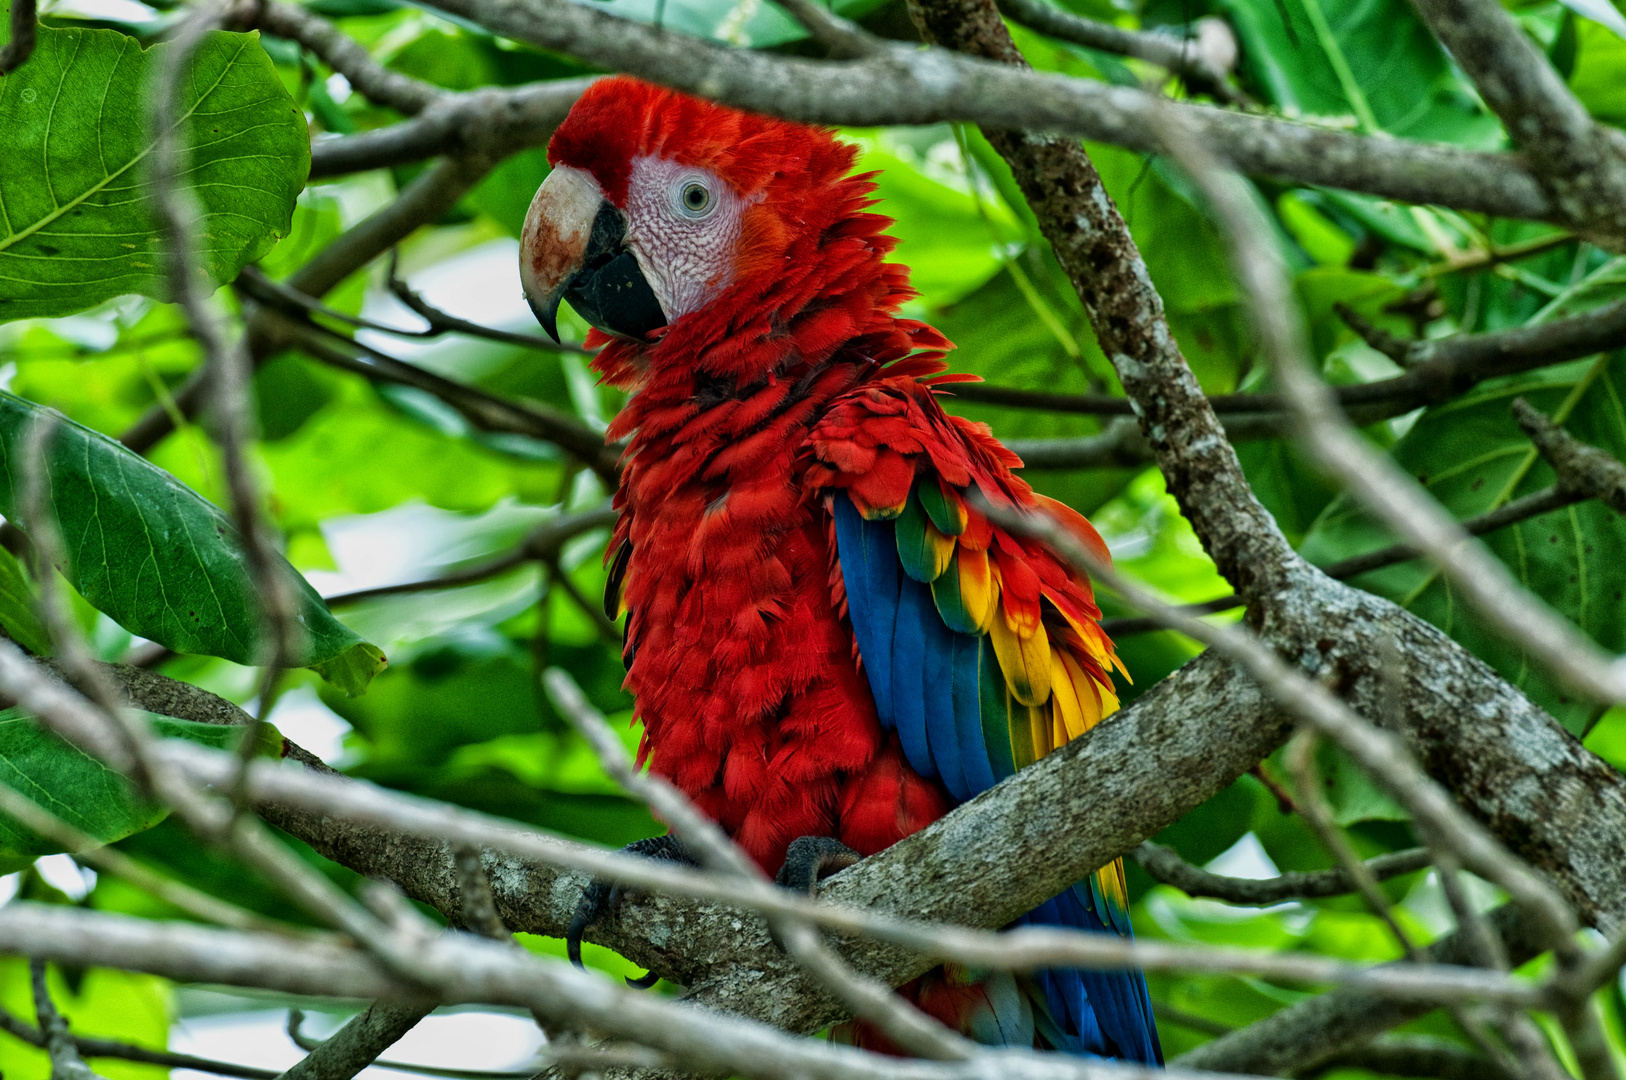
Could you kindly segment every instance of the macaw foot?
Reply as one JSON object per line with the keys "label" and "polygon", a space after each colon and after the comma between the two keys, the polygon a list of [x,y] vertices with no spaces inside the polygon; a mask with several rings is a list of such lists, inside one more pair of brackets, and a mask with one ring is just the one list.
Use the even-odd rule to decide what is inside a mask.
{"label": "macaw foot", "polygon": [[[625,887],[593,880],[584,891],[566,933],[567,956],[577,968],[584,968],[581,955],[582,936],[585,929],[617,904],[626,891]],[[677,837],[666,835],[633,842],[622,849],[624,853],[696,866],[698,862]],[[653,986],[660,977],[650,971],[638,979],[627,978],[627,983],[635,988],[646,989]]]}
{"label": "macaw foot", "polygon": [[857,852],[834,838],[823,836],[803,836],[792,842],[787,850],[786,857],[775,879],[778,885],[811,895],[817,883],[827,877],[858,862],[861,857]]}

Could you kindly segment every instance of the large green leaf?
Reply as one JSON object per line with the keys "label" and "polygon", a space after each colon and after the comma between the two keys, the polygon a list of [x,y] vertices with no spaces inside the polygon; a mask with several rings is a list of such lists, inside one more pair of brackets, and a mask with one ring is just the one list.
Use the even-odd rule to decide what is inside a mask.
{"label": "large green leaf", "polygon": [[1269,101],[1291,115],[1344,119],[1352,126],[1371,125],[1400,137],[1484,146],[1497,142],[1500,129],[1495,119],[1482,108],[1439,44],[1405,0],[1217,0],[1216,7],[1226,15],[1242,43],[1243,62],[1254,85]]}
{"label": "large green leaf", "polygon": [[[141,797],[122,776],[44,728],[20,709],[0,710],[0,785],[21,793],[74,828],[106,844],[156,825],[169,813],[165,807]],[[62,845],[36,833],[6,815],[0,813],[0,874],[14,872],[40,856],[65,850]],[[234,745],[244,729],[145,714],[156,734],[166,737],[181,737],[222,749]]]}
{"label": "large green leaf", "polygon": [[[1553,474],[1509,415],[1510,402],[1519,395],[1561,422],[1575,436],[1621,458],[1626,452],[1626,357],[1581,362],[1489,382],[1464,397],[1425,412],[1393,449],[1394,457],[1460,520],[1475,516],[1554,483]],[[1487,536],[1487,543],[1521,582],[1613,652],[1626,651],[1626,623],[1618,617],[1626,584],[1626,533],[1613,510],[1591,501],[1534,518]],[[1448,632],[1574,730],[1583,722],[1593,706],[1570,698],[1549,675],[1458,603],[1449,584],[1428,563],[1415,561],[1361,576],[1358,585],[1394,600]],[[1341,497],[1319,520],[1301,549],[1313,562],[1324,563],[1386,545],[1391,539],[1382,528]]]}
{"label": "large green leaf", "polygon": [[[166,45],[143,51],[136,40],[113,30],[40,27],[36,51],[25,66],[0,79],[0,315],[0,321],[77,312],[123,293],[165,296],[158,235],[146,195],[152,148],[146,93]],[[265,254],[289,229],[294,204],[309,171],[309,143],[304,119],[254,35],[216,32],[204,39],[192,63],[178,119],[189,158],[186,173],[202,212],[200,260],[212,283],[231,279],[243,265]]]}
{"label": "large green leaf", "polygon": [[[78,424],[58,418],[45,463],[67,558],[63,573],[89,602],[132,632],[180,652],[214,655],[245,665],[260,661],[255,596],[243,547],[227,518],[209,502],[121,444]],[[335,619],[314,589],[289,565],[278,561],[297,600],[302,639],[292,663],[313,668],[349,693],[359,694],[384,663],[383,654]],[[14,520],[25,465],[23,450],[33,424],[55,413],[12,395],[0,393],[0,513]]]}

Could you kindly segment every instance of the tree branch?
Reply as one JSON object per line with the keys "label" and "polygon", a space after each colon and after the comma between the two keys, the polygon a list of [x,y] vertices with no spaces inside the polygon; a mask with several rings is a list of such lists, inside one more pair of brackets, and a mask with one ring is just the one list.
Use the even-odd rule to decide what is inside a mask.
{"label": "tree branch", "polygon": [[1626,515],[1626,466],[1601,450],[1580,442],[1527,403],[1522,397],[1511,405],[1516,419],[1557,474],[1559,490],[1599,500],[1619,514]]}
{"label": "tree branch", "polygon": [[[567,0],[446,0],[441,9],[475,21],[499,34],[737,106],[809,122],[862,126],[966,121],[993,128],[1046,131],[1112,143],[1148,153],[1162,150],[1151,119],[1162,99],[1147,92],[1061,76],[1014,69],[939,50],[889,44],[877,55],[861,60],[828,62],[725,47],[625,20]],[[1562,215],[1523,162],[1511,156],[1468,152],[1442,146],[1364,137],[1209,107],[1175,105],[1204,135],[1223,144],[1250,173],[1371,193],[1404,202],[1434,203],[1516,218],[1551,219]]]}
{"label": "tree branch", "polygon": [[[1456,398],[1484,380],[1575,360],[1626,346],[1626,301],[1618,301],[1590,311],[1530,327],[1437,339],[1404,340],[1381,330],[1346,308],[1339,313],[1368,344],[1407,370],[1400,376],[1330,389],[1336,401],[1360,426]],[[983,384],[955,384],[952,396],[965,401],[1062,412],[1122,416],[1132,415],[1130,399],[1101,394],[1070,395]],[[1287,427],[1284,399],[1278,393],[1211,394],[1208,399],[1213,411],[1228,419],[1243,416],[1261,420],[1266,413],[1283,433]],[[1227,432],[1234,442],[1238,436],[1229,422]]]}
{"label": "tree branch", "polygon": [[1210,94],[1220,101],[1235,105],[1248,103],[1247,97],[1231,85],[1228,72],[1205,54],[1199,39],[1175,37],[1165,33],[1126,30],[1108,23],[1075,15],[1038,0],[1001,0],[1000,7],[1011,19],[1045,35],[1108,53],[1137,58],[1164,68],[1184,81],[1193,91]]}
{"label": "tree branch", "polygon": [[257,28],[269,34],[294,41],[314,54],[348,82],[352,88],[374,103],[407,115],[420,113],[441,98],[443,92],[431,84],[391,70],[373,59],[365,47],[325,19],[299,6],[276,0],[240,0],[228,17],[231,22],[245,29]]}
{"label": "tree branch", "polygon": [[1565,219],[1582,224],[1596,242],[1617,251],[1626,245],[1626,136],[1595,123],[1531,39],[1495,0],[1413,0],[1415,7],[1477,87],[1485,102],[1501,119],[1511,139],[1531,163],[1538,178]]}
{"label": "tree branch", "polygon": [[543,82],[512,88],[489,88],[457,93],[444,93],[410,120],[349,136],[318,141],[312,147],[311,180],[322,179],[370,169],[390,167],[442,156],[506,154],[544,144],[579,96],[596,76]]}
{"label": "tree branch", "polygon": [[[1191,896],[1213,898],[1244,905],[1271,905],[1293,900],[1323,898],[1343,895],[1356,891],[1357,885],[1342,868],[1310,872],[1293,872],[1262,880],[1234,878],[1213,874],[1187,863],[1171,848],[1148,841],[1136,848],[1132,856],[1156,880],[1179,889]],[[1377,856],[1365,864],[1375,880],[1382,881],[1426,868],[1430,864],[1426,849],[1416,849]]]}

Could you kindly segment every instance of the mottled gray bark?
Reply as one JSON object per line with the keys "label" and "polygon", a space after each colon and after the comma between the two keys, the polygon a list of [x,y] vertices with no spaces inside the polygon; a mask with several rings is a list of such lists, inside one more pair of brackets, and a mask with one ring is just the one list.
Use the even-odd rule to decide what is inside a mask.
{"label": "mottled gray bark", "polygon": [[[865,59],[835,63],[726,47],[641,25],[568,0],[444,0],[441,9],[477,22],[502,35],[745,108],[810,122],[863,126],[965,121],[996,128],[1018,128],[1067,134],[1150,152],[1160,149],[1154,118],[1164,99],[1139,90],[1009,68],[950,53],[889,44]],[[1511,217],[1550,219],[1559,211],[1523,162],[1512,156],[1474,153],[1440,145],[1367,138],[1307,125],[1203,106],[1176,106],[1189,123],[1220,144],[1249,173],[1376,194],[1404,202],[1435,203]]]}

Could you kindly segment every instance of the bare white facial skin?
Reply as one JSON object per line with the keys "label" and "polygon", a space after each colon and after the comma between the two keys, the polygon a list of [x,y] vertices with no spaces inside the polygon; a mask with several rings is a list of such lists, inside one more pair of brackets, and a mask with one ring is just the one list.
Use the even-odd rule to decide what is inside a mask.
{"label": "bare white facial skin", "polygon": [[669,322],[700,309],[731,284],[737,243],[741,234],[743,213],[752,202],[740,197],[731,186],[708,170],[686,166],[652,156],[643,156],[632,162],[627,198],[628,244]]}

